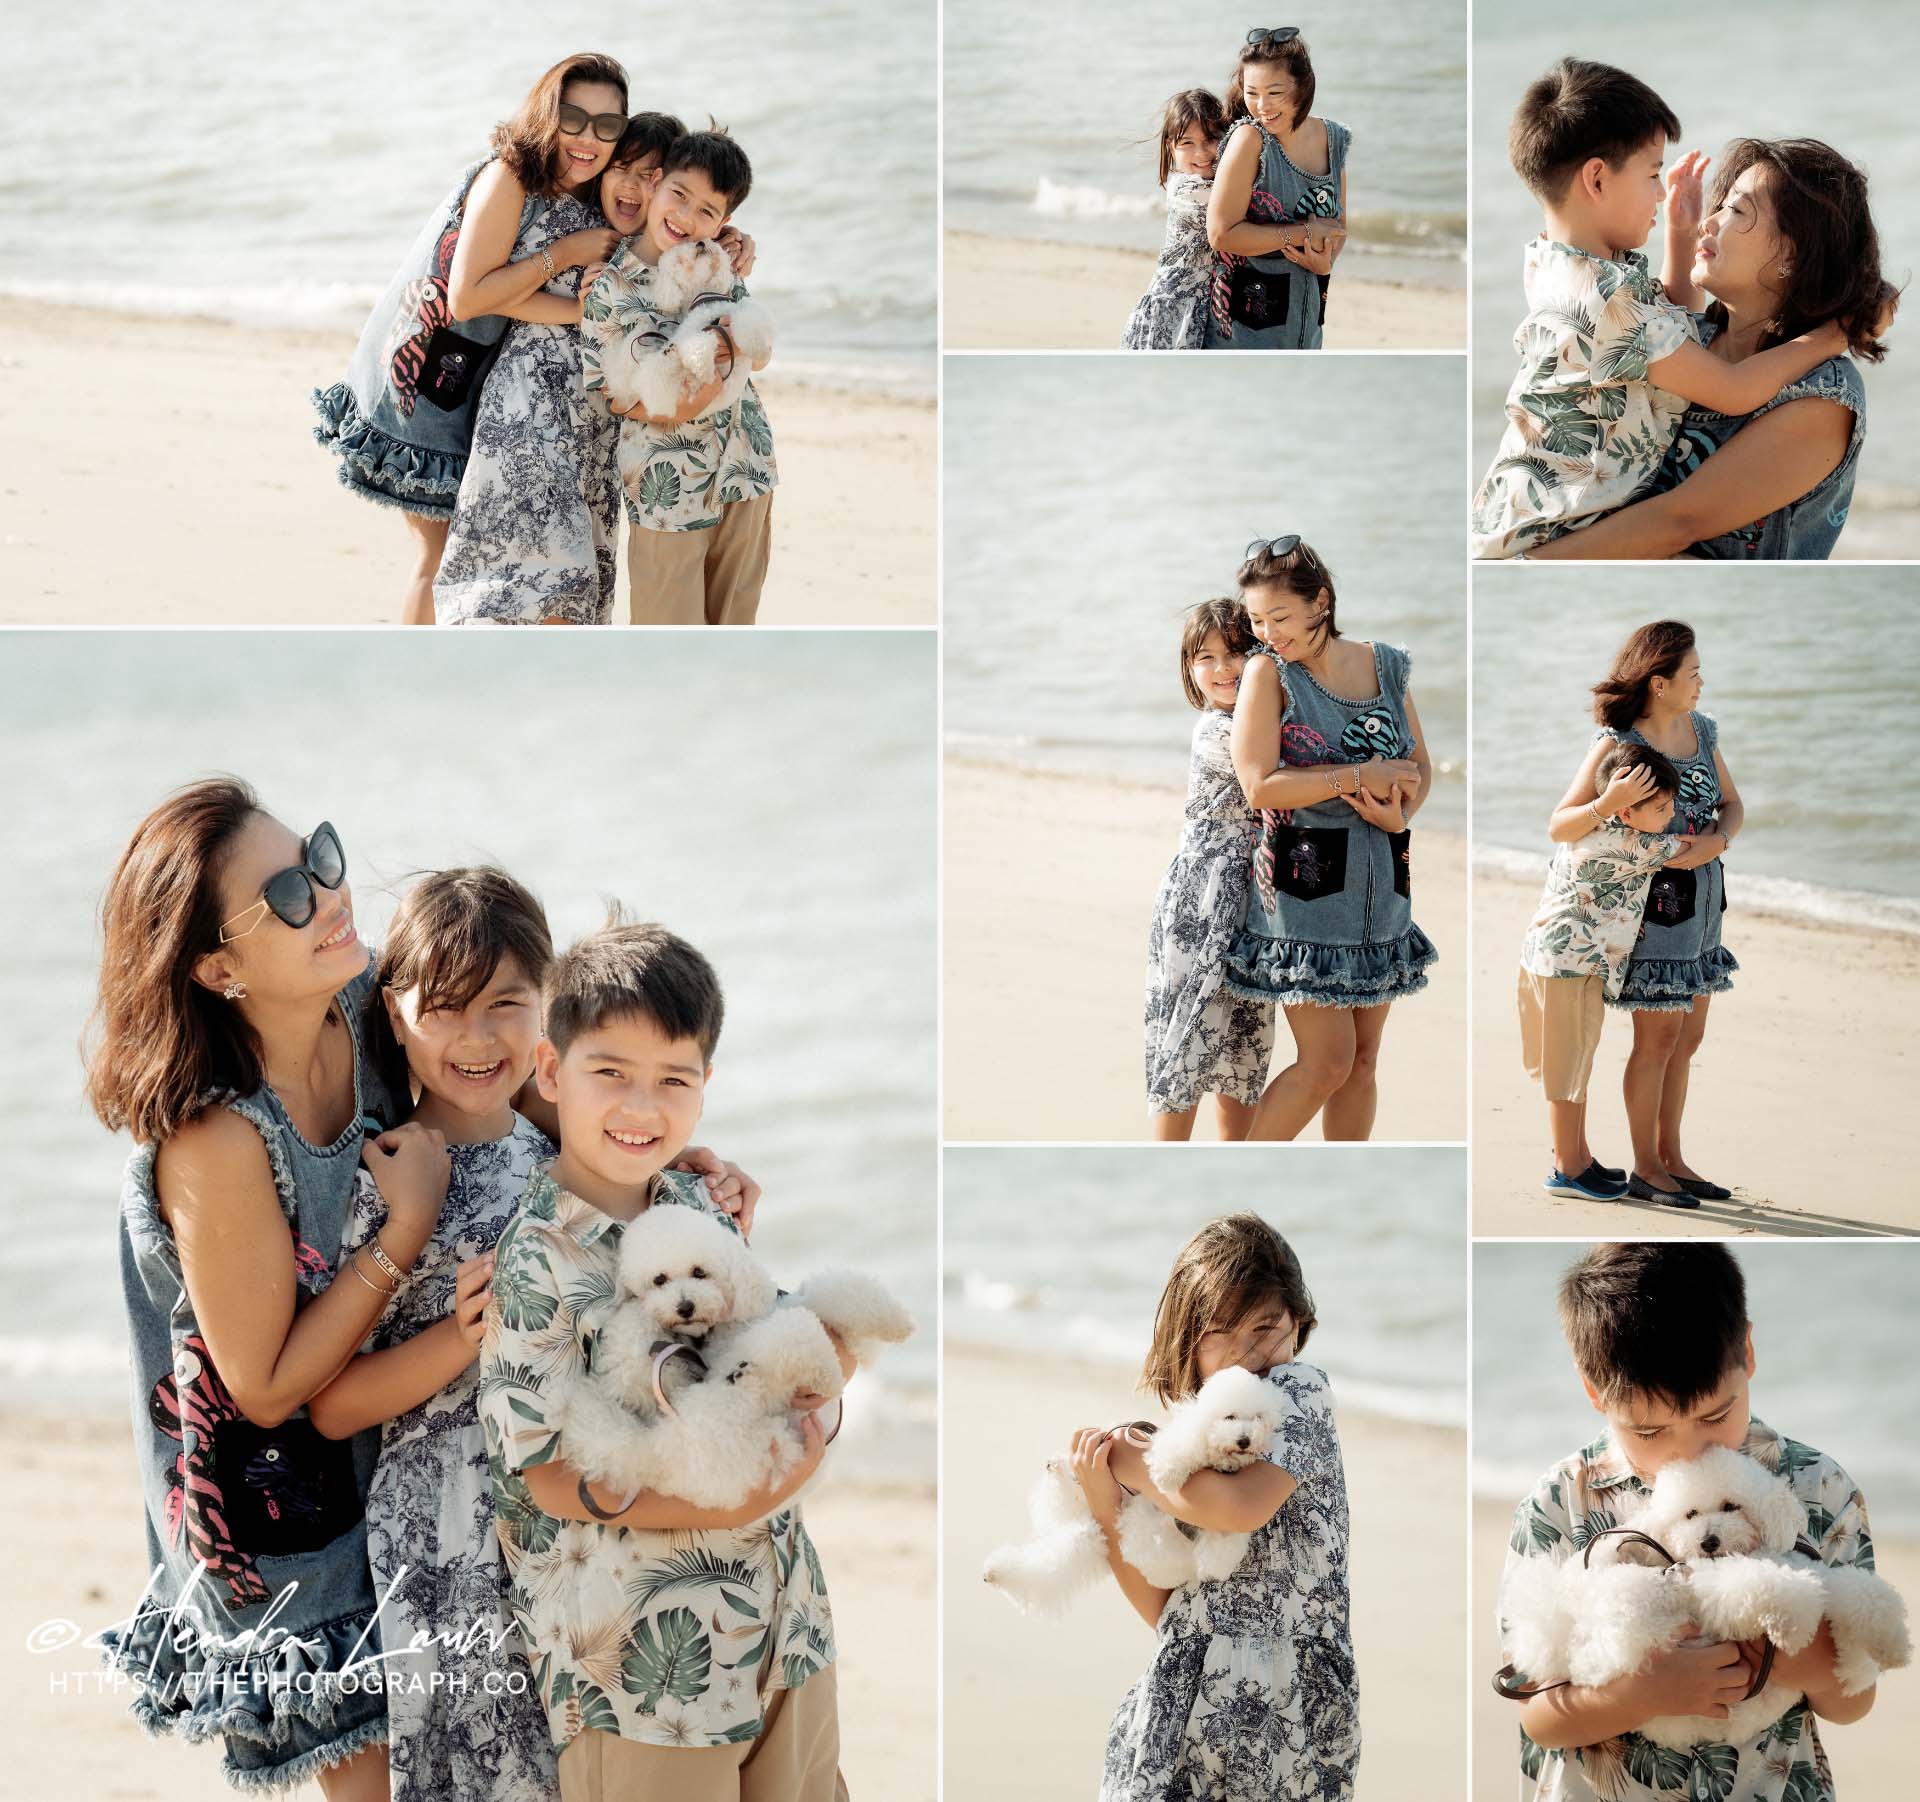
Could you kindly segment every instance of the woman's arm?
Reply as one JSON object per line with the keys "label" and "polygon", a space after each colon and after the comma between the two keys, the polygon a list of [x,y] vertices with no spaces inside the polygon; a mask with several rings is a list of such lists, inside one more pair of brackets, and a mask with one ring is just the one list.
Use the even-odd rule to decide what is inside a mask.
{"label": "woman's arm", "polygon": [[[296,1313],[293,1250],[264,1143],[254,1126],[226,1109],[209,1109],[159,1149],[154,1178],[162,1213],[172,1229],[186,1289],[218,1374],[246,1418],[263,1427],[276,1427],[329,1383],[353,1357],[385,1306],[386,1294],[344,1266],[326,1291]],[[377,1242],[404,1272],[425,1246],[447,1184],[448,1162],[441,1136],[410,1125],[386,1137],[393,1155],[380,1154],[379,1182],[391,1215]]]}
{"label": "woman's arm", "polygon": [[1661,558],[1678,555],[1693,545],[1750,524],[1814,491],[1841,465],[1851,440],[1855,415],[1838,401],[1809,398],[1789,401],[1743,427],[1679,486],[1619,509],[1591,525],[1531,548],[1529,559],[1600,559]]}
{"label": "woman's arm", "polygon": [[[495,161],[480,173],[469,190],[448,281],[448,306],[456,321],[496,315],[543,324],[578,324],[580,300],[541,292],[549,277],[545,261],[539,254],[510,261],[526,196],[523,187],[502,162]],[[610,256],[619,234],[607,229],[567,234],[548,247],[555,270],[584,265],[598,257]]]}
{"label": "woman's arm", "polygon": [[1413,761],[1418,771],[1418,779],[1411,789],[1403,791],[1402,810],[1405,819],[1409,822],[1430,795],[1433,775],[1432,761],[1410,688],[1403,693],[1403,699],[1407,725],[1414,738]]}
{"label": "woman's arm", "polygon": [[1412,785],[1419,773],[1413,761],[1374,759],[1364,763],[1291,768],[1281,766],[1281,716],[1285,701],[1277,673],[1265,657],[1249,663],[1242,677],[1234,711],[1231,740],[1234,771],[1249,805],[1258,808],[1291,808],[1307,806],[1357,792],[1362,786],[1380,798],[1389,794],[1395,781]]}
{"label": "woman's arm", "polygon": [[1665,868],[1684,870],[1698,868],[1713,861],[1726,851],[1728,842],[1724,834],[1715,831],[1689,836],[1683,840],[1683,849],[1666,863]]}
{"label": "woman's arm", "polygon": [[1650,773],[1643,768],[1617,769],[1611,777],[1604,797],[1597,792],[1597,766],[1613,745],[1604,737],[1594,741],[1576,776],[1550,817],[1548,839],[1556,844],[1577,842],[1595,830],[1602,821],[1594,817],[1594,810],[1609,820],[1649,798],[1654,790]]}
{"label": "woman's arm", "polygon": [[1721,793],[1721,802],[1716,823],[1721,834],[1730,843],[1744,825],[1744,806],[1717,744],[1714,753],[1714,766]]}
{"label": "woman's arm", "polygon": [[1703,345],[1690,341],[1648,365],[1648,378],[1654,384],[1695,404],[1728,414],[1753,413],[1789,385],[1808,374],[1821,363],[1848,351],[1848,337],[1838,324],[1831,322],[1787,342],[1732,364],[1724,361]]}
{"label": "woman's arm", "polygon": [[1234,1473],[1199,1470],[1179,1490],[1165,1491],[1154,1484],[1147,1470],[1144,1451],[1131,1437],[1116,1436],[1109,1464],[1116,1479],[1178,1519],[1200,1529],[1227,1532],[1252,1532],[1269,1522],[1298,1486],[1291,1473],[1261,1461]]}
{"label": "woman's arm", "polygon": [[1269,255],[1306,243],[1307,227],[1303,224],[1270,225],[1252,222],[1246,217],[1259,164],[1261,141],[1257,131],[1238,132],[1216,171],[1207,211],[1207,237],[1211,248],[1243,256]]}

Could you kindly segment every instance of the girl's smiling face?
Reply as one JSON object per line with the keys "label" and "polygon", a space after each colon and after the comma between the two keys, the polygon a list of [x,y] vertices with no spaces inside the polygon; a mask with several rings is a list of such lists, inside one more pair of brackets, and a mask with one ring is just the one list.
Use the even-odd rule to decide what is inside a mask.
{"label": "girl's smiling face", "polygon": [[1307,600],[1278,585],[1253,585],[1242,592],[1242,600],[1253,635],[1286,662],[1299,662],[1317,655],[1325,645],[1326,589],[1321,589],[1313,600]]}
{"label": "girl's smiling face", "polygon": [[657,183],[660,160],[658,153],[650,152],[633,162],[610,166],[601,177],[599,189],[601,211],[612,228],[623,237],[637,232],[645,222],[648,200]]}
{"label": "girl's smiling face", "polygon": [[619,89],[605,82],[573,81],[566,84],[559,97],[562,103],[578,107],[589,115],[589,122],[578,134],[559,129],[557,139],[562,179],[577,188],[597,177],[607,166],[615,146],[595,136],[590,123],[592,115],[626,113],[626,101]]}
{"label": "girl's smiling face", "polygon": [[1292,1316],[1281,1302],[1275,1301],[1258,1305],[1231,1327],[1210,1330],[1202,1335],[1194,1352],[1200,1380],[1206,1381],[1224,1369],[1237,1366],[1258,1374],[1292,1360],[1298,1332]]}
{"label": "girl's smiling face", "polygon": [[1219,631],[1209,631],[1189,665],[1195,685],[1210,707],[1230,712],[1234,704],[1246,654],[1230,650]]}
{"label": "girl's smiling face", "polygon": [[1270,133],[1277,135],[1292,131],[1298,103],[1297,84],[1285,67],[1277,64],[1247,63],[1241,70],[1242,91],[1248,113]]}
{"label": "girl's smiling face", "polygon": [[1218,143],[1196,124],[1188,126],[1181,136],[1170,145],[1170,159],[1173,167],[1180,172],[1206,179],[1213,178],[1217,161]]}
{"label": "girl's smiling face", "polygon": [[539,1030],[539,989],[513,957],[503,957],[480,992],[461,1008],[424,1008],[418,989],[382,991],[388,1017],[413,1076],[426,1095],[459,1116],[497,1119],[532,1071]]}
{"label": "girl's smiling face", "polygon": [[1750,295],[1776,296],[1784,290],[1779,271],[1791,251],[1778,232],[1767,191],[1768,169],[1758,162],[1741,171],[1718,208],[1703,219],[1698,237],[1692,277],[1700,286],[1719,297]]}

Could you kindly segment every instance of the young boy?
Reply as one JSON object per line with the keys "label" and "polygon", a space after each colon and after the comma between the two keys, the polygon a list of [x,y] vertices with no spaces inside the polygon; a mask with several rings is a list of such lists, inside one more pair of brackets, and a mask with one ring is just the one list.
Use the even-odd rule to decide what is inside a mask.
{"label": "young boy", "polygon": [[1629,742],[1609,750],[1596,767],[1597,798],[1573,816],[1565,829],[1580,836],[1556,845],[1538,909],[1522,941],[1517,989],[1523,1058],[1528,1074],[1541,1082],[1551,1115],[1554,1166],[1543,1185],[1549,1193],[1600,1200],[1623,1196],[1697,1208],[1698,1200],[1682,1191],[1656,1190],[1638,1175],[1598,1164],[1585,1137],[1586,1092],[1603,1022],[1605,1000],[1619,998],[1654,872],[1664,867],[1688,869],[1709,862],[1725,849],[1725,836],[1715,832],[1691,838],[1667,834],[1681,778],[1669,759],[1647,745]]}
{"label": "young boy", "polygon": [[[1562,1326],[1588,1398],[1607,1424],[1599,1439],[1547,1472],[1517,1509],[1507,1560],[1576,1557],[1592,1533],[1616,1524],[1628,1498],[1646,1494],[1660,1468],[1719,1445],[1743,1452],[1786,1477],[1808,1513],[1808,1535],[1826,1565],[1874,1567],[1865,1499],[1834,1460],[1767,1427],[1748,1410],[1755,1360],[1742,1274],[1726,1247],[1710,1241],[1595,1245],[1568,1270],[1558,1290]],[[1520,1703],[1522,1797],[1537,1802],[1644,1802],[1684,1795],[1740,1798],[1742,1802],[1833,1802],[1834,1791],[1814,1718],[1846,1725],[1870,1711],[1874,1690],[1842,1697],[1834,1680],[1832,1636],[1825,1625],[1804,1651],[1775,1657],[1771,1680],[1805,1691],[1805,1700],[1750,1741],[1672,1750],[1640,1738],[1634,1728],[1657,1716],[1711,1713],[1745,1694],[1761,1648],[1689,1642],[1653,1657],[1635,1674],[1601,1687],[1548,1689]]]}
{"label": "young boy", "polygon": [[1472,509],[1473,556],[1512,557],[1627,503],[1652,482],[1688,402],[1731,414],[1747,414],[1847,345],[1845,333],[1833,323],[1732,365],[1702,346],[1689,316],[1706,302],[1691,278],[1705,158],[1684,157],[1665,184],[1668,207],[1665,287],[1653,278],[1642,250],[1662,199],[1664,148],[1681,130],[1674,112],[1643,82],[1608,65],[1567,58],[1529,87],[1510,123],[1509,160],[1543,209],[1544,232],[1527,246],[1523,276],[1528,311],[1513,339],[1522,362],[1506,401],[1507,427]]}
{"label": "young boy", "polygon": [[[770,425],[751,381],[736,405],[696,419],[720,392],[718,382],[688,397],[673,417],[651,417],[636,407],[622,415],[618,457],[630,526],[627,550],[631,616],[635,624],[752,624],[769,562],[771,497],[777,482]],[[716,237],[751,190],[749,159],[728,134],[713,130],[684,134],[665,150],[641,230],[618,246],[594,299],[635,330],[671,333],[678,320],[652,310],[648,299],[655,269],[664,253],[679,243]],[[584,375],[589,390],[602,385],[590,337]],[[745,299],[747,288],[736,279],[730,299]]]}
{"label": "young boy", "polygon": [[624,1226],[652,1205],[690,1205],[727,1220],[696,1177],[669,1170],[696,1128],[723,1013],[715,971],[695,949],[659,926],[613,922],[557,959],[544,985],[545,1033],[536,1051],[535,1082],[558,1111],[560,1154],[538,1175],[498,1244],[481,1357],[479,1412],[488,1446],[495,1514],[511,1582],[510,1605],[558,1748],[562,1802],[632,1797],[677,1802],[834,1801],[840,1786],[832,1621],[823,1576],[793,1496],[817,1468],[823,1447],[816,1417],[805,1419],[807,1451],[791,1475],[730,1510],[699,1509],[665,1493],[612,1496],[569,1464],[545,1414],[556,1385],[589,1367],[595,1336],[611,1304]]}

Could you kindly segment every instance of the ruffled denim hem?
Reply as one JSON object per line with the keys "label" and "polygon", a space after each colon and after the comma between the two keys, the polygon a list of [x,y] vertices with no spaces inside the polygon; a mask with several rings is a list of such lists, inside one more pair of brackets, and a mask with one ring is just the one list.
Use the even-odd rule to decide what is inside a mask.
{"label": "ruffled denim hem", "polygon": [[311,397],[322,423],[314,428],[315,440],[340,456],[339,481],[368,500],[427,518],[451,519],[469,454],[426,449],[399,440],[365,419],[348,384],[340,382],[325,390],[314,390]]}
{"label": "ruffled denim hem", "polygon": [[[270,1628],[271,1643],[262,1650],[243,1643],[199,1640],[184,1650],[176,1641],[190,1625],[159,1607],[147,1607],[128,1631],[102,1634],[103,1664],[137,1684],[130,1709],[150,1736],[176,1734],[188,1744],[220,1739],[227,1744],[223,1772],[231,1786],[244,1789],[292,1787],[372,1744],[387,1741],[387,1709],[372,1609],[360,1610],[296,1632]],[[344,1669],[356,1659],[361,1669]]]}
{"label": "ruffled denim hem", "polygon": [[1621,995],[1607,1000],[1607,1006],[1623,1011],[1689,1012],[1694,998],[1724,992],[1732,987],[1732,977],[1739,967],[1736,959],[1724,947],[1715,947],[1697,960],[1639,960],[1629,962]]}
{"label": "ruffled denim hem", "polygon": [[1237,937],[1226,961],[1225,988],[1235,996],[1284,1006],[1311,1005],[1350,1009],[1382,1005],[1427,987],[1426,968],[1438,958],[1437,949],[1416,924],[1398,939],[1363,945],[1330,945],[1268,938],[1244,929]]}

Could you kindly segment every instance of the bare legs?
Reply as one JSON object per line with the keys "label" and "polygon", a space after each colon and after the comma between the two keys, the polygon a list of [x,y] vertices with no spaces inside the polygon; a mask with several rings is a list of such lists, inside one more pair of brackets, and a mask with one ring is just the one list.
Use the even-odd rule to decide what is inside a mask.
{"label": "bare legs", "polygon": [[401,623],[408,625],[433,625],[435,621],[432,590],[448,537],[450,520],[429,518],[406,512],[404,516],[412,537],[415,561],[404,596]]}
{"label": "bare legs", "polygon": [[314,1775],[326,1802],[387,1802],[390,1795],[388,1749],[382,1744],[367,1747],[342,1763],[322,1769]]}
{"label": "bare legs", "polygon": [[1594,1160],[1586,1135],[1586,1102],[1549,1101],[1555,1168],[1565,1175],[1578,1178]]}
{"label": "bare legs", "polygon": [[[1217,1093],[1214,1098],[1217,1134],[1222,1141],[1236,1141],[1246,1139],[1256,1112],[1256,1107]],[[1184,1142],[1190,1140],[1197,1113],[1197,1107],[1178,1113],[1157,1113],[1149,1115],[1152,1139],[1162,1142]]]}
{"label": "bare legs", "polygon": [[1700,1181],[1700,1174],[1685,1161],[1681,1151],[1681,1121],[1688,1093],[1691,1059],[1703,1040],[1711,996],[1696,996],[1690,1013],[1680,1017],[1684,1023],[1670,1058],[1660,1097],[1656,1146],[1660,1161],[1674,1176]]}
{"label": "bare legs", "polygon": [[1654,1187],[1675,1188],[1678,1176],[1698,1177],[1680,1154],[1680,1127],[1689,1085],[1691,1058],[1703,1039],[1710,997],[1696,996],[1689,1013],[1638,1011],[1633,1012],[1634,1041],[1622,1088],[1632,1136],[1635,1172]]}
{"label": "bare legs", "polygon": [[1283,1011],[1295,1044],[1296,1060],[1269,1084],[1246,1136],[1263,1140],[1293,1140],[1323,1108],[1323,1136],[1327,1139],[1364,1139],[1370,1133],[1377,1104],[1375,1065],[1389,1004],[1353,1010],[1306,1005],[1286,1007]]}

